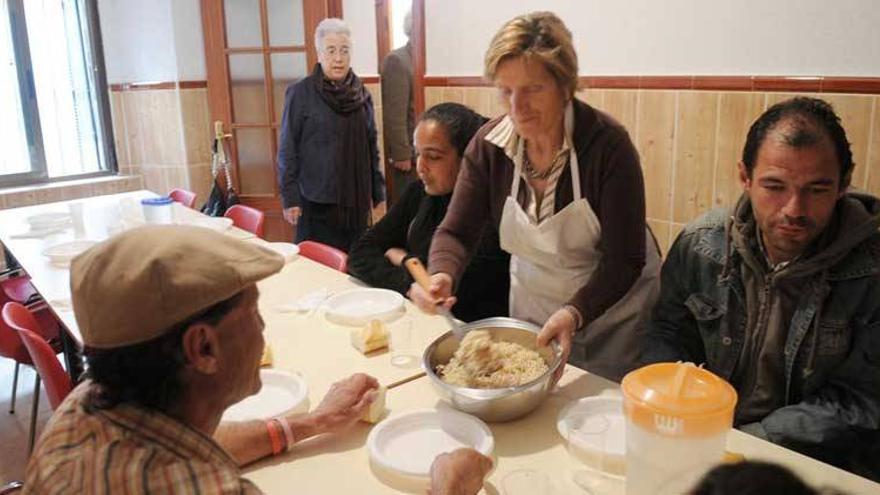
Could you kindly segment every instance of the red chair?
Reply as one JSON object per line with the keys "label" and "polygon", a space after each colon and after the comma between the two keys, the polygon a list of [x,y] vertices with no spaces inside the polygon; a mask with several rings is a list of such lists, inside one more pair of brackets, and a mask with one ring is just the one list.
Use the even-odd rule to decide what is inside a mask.
{"label": "red chair", "polygon": [[174,188],[169,192],[168,196],[174,201],[180,203],[185,206],[189,208],[193,208],[197,197],[196,193],[186,190],[178,188]]}
{"label": "red chair", "polygon": [[72,389],[72,384],[71,380],[58,359],[55,351],[41,334],[41,328],[35,317],[27,307],[15,302],[9,302],[2,308],[2,319],[5,324],[17,331],[21,341],[28,352],[31,361],[37,372],[32,409],[28,453],[32,451],[35,438],[36,420],[39,404],[39,383],[43,381],[50,404],[53,410],[57,408]]}
{"label": "red chair", "polygon": [[237,227],[250,232],[254,234],[258,237],[263,237],[265,218],[265,214],[260,210],[244,205],[239,204],[229,207],[226,211],[224,216],[233,220],[233,224]]}
{"label": "red chair", "polygon": [[[15,360],[15,365],[9,413],[14,414],[15,410],[18,380],[21,364],[32,365],[30,358],[19,337],[12,329],[0,322],[0,357],[5,357]],[[30,277],[26,275],[5,278],[0,283],[0,309],[7,302],[17,302],[25,305],[34,304],[42,299],[39,294],[30,282]],[[54,341],[56,352],[61,352],[62,348],[60,341],[58,340],[59,324],[57,319],[48,308],[44,306],[34,312],[39,324],[42,334],[47,341]]]}
{"label": "red chair", "polygon": [[304,241],[298,244],[299,250],[299,254],[305,257],[341,272],[347,273],[347,254],[337,248],[315,241]]}

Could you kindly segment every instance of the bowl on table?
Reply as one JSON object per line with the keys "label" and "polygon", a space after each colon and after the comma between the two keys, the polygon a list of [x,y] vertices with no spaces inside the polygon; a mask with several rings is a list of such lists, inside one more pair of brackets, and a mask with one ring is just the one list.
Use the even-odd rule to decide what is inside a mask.
{"label": "bowl on table", "polygon": [[540,348],[536,346],[536,338],[541,329],[533,324],[511,318],[499,317],[484,319],[467,324],[462,328],[467,332],[475,330],[487,330],[494,341],[513,342],[538,352],[548,366],[548,370],[536,379],[522,385],[499,388],[471,388],[452,385],[443,381],[436,370],[438,365],[447,364],[460,344],[450,331],[441,336],[428,346],[423,355],[423,366],[436,392],[455,409],[471,414],[489,422],[509,421],[524,416],[539,406],[553,387],[552,376],[559,366],[563,366],[560,349],[555,341],[548,347]]}

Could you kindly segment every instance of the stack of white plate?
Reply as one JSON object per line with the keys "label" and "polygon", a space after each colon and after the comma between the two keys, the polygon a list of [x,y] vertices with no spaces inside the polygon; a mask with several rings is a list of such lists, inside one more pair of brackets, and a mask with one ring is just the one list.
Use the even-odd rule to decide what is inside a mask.
{"label": "stack of white plate", "polygon": [[336,294],[327,299],[324,305],[326,309],[326,318],[332,322],[345,325],[358,326],[364,325],[375,319],[386,321],[394,320],[405,313],[404,298],[398,293],[387,289],[365,288],[359,288],[346,291]]}
{"label": "stack of white plate", "polygon": [[53,245],[43,250],[42,254],[49,258],[50,262],[57,265],[64,266],[68,265],[73,258],[95,245],[98,241],[88,240],[77,240]]}

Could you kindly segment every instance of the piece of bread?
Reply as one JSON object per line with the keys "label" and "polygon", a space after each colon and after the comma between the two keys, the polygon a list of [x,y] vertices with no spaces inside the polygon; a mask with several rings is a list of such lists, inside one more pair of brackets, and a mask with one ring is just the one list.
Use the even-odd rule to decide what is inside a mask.
{"label": "piece of bread", "polygon": [[376,423],[384,416],[385,410],[385,400],[387,388],[380,386],[377,390],[377,395],[375,400],[365,412],[361,419],[362,421],[370,423]]}
{"label": "piece of bread", "polygon": [[264,347],[263,353],[261,359],[260,366],[263,367],[271,366],[273,363],[273,356],[271,348],[267,342]]}
{"label": "piece of bread", "polygon": [[351,342],[354,347],[362,353],[366,354],[388,346],[388,331],[382,321],[378,320],[373,320],[364,327],[352,330],[351,335]]}

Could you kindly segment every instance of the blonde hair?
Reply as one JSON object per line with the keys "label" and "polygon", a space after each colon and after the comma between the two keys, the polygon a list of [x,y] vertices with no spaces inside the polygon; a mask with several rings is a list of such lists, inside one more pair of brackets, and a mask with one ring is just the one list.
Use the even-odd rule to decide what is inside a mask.
{"label": "blonde hair", "polygon": [[506,23],[494,36],[485,55],[484,64],[484,75],[488,80],[494,81],[499,64],[510,59],[523,57],[527,60],[535,60],[540,62],[554,78],[567,97],[573,97],[577,89],[578,81],[578,67],[577,56],[573,46],[571,33],[559,17],[551,12],[533,12],[515,17]]}

